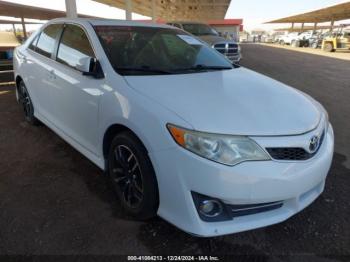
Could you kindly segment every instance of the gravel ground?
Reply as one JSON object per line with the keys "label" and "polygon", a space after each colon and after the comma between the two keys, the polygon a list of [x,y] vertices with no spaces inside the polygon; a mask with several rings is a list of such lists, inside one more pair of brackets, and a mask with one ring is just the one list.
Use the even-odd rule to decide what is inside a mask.
{"label": "gravel ground", "polygon": [[[159,218],[146,222],[133,221],[122,213],[113,194],[106,184],[100,170],[51,131],[44,126],[33,127],[24,122],[20,107],[16,104],[13,86],[0,86],[0,255],[55,255],[170,254],[174,255],[191,254],[242,255],[242,259],[253,258],[257,261],[350,261],[350,228],[349,224],[350,174],[349,120],[350,110],[350,62],[258,45],[243,45],[244,58],[243,65],[282,81],[310,94],[323,103],[329,111],[336,135],[336,146],[333,164],[326,185],[326,190],[310,207],[284,222],[273,226],[228,236],[209,239],[193,237],[181,231]],[[236,257],[234,261],[242,261]]]}

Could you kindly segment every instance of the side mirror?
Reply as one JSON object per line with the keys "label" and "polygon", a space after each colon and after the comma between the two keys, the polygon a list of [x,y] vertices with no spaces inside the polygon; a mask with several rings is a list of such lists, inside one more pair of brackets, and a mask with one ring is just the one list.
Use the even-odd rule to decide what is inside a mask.
{"label": "side mirror", "polygon": [[101,66],[99,61],[95,58],[91,57],[84,57],[79,60],[79,64],[76,65],[76,69],[82,72],[82,74],[87,76],[91,76],[98,79],[104,78],[104,74]]}

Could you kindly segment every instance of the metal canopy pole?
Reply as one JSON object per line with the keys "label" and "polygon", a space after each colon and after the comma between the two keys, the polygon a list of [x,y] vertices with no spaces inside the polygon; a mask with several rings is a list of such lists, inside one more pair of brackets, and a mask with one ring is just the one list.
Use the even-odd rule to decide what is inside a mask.
{"label": "metal canopy pole", "polygon": [[66,10],[66,16],[69,18],[77,18],[77,11],[76,0],[65,0]]}
{"label": "metal canopy pole", "polygon": [[23,15],[21,16],[21,20],[23,32],[24,41],[25,40],[27,39],[27,35],[25,23]]}
{"label": "metal canopy pole", "polygon": [[132,20],[132,0],[125,0],[125,16],[126,20]]}
{"label": "metal canopy pole", "polygon": [[152,10],[152,21],[155,22],[156,22],[157,10],[156,11],[157,6],[156,5],[156,0],[152,0],[151,6]]}
{"label": "metal canopy pole", "polygon": [[334,24],[334,20],[332,17],[330,28],[330,32],[334,31],[333,30]]}

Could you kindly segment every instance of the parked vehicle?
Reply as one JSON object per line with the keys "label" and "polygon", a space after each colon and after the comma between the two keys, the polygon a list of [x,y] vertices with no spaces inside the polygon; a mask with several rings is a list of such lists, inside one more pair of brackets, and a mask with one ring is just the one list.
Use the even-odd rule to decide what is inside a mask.
{"label": "parked vehicle", "polygon": [[292,41],[296,39],[298,37],[299,33],[295,32],[294,32],[287,34],[279,37],[279,44],[284,45],[286,44],[291,45]]}
{"label": "parked vehicle", "polygon": [[309,40],[314,34],[314,32],[312,31],[306,31],[306,32],[299,33],[295,39],[292,39],[291,44],[294,47],[309,47]]}
{"label": "parked vehicle", "polygon": [[350,50],[350,30],[346,31],[344,30],[345,26],[340,26],[336,32],[331,35],[324,38],[323,37],[322,45],[322,49],[327,52],[334,52],[338,50]]}
{"label": "parked vehicle", "polygon": [[309,45],[309,39],[312,37],[313,33],[312,31],[308,31],[300,33],[297,32],[293,32],[281,37],[279,41],[280,41],[280,44],[288,44],[294,47],[308,47]]}
{"label": "parked vehicle", "polygon": [[313,48],[314,49],[321,48],[323,39],[325,37],[326,33],[322,34],[320,33],[316,33],[318,34],[314,34],[308,41],[309,43],[309,47]]}
{"label": "parked vehicle", "polygon": [[45,124],[104,171],[126,212],[139,219],[146,219],[158,215],[186,232],[202,236],[217,236],[262,227],[283,221],[310,205],[324,190],[326,177],[332,161],[334,140],[333,132],[326,110],[311,97],[299,91],[267,77],[231,63],[224,57],[190,34],[166,25],[155,25],[126,21],[95,19],[56,19],[46,24],[23,45],[15,49],[14,60],[17,98],[24,110],[25,120],[35,125],[39,121]]}
{"label": "parked vehicle", "polygon": [[174,26],[181,29],[186,31],[199,38],[207,43],[213,48],[227,57],[231,62],[239,63],[241,59],[241,49],[239,44],[232,40],[229,40],[223,37],[219,36],[218,32],[207,24],[190,22],[173,21],[175,22],[169,22],[168,25]]}

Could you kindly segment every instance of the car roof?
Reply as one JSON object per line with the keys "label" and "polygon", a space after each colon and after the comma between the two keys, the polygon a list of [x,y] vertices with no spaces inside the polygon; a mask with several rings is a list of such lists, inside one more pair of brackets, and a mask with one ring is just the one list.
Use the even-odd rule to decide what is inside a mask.
{"label": "car roof", "polygon": [[56,19],[50,20],[49,24],[50,23],[59,23],[57,22],[66,23],[84,23],[88,22],[94,26],[139,26],[147,27],[160,28],[172,28],[174,27],[164,24],[157,24],[152,22],[152,21],[148,22],[144,22],[128,20],[109,19],[97,18],[77,18],[73,19],[69,18],[58,18]]}
{"label": "car roof", "polygon": [[170,23],[185,24],[206,24],[204,23],[192,21],[169,21],[171,22],[167,22]]}

